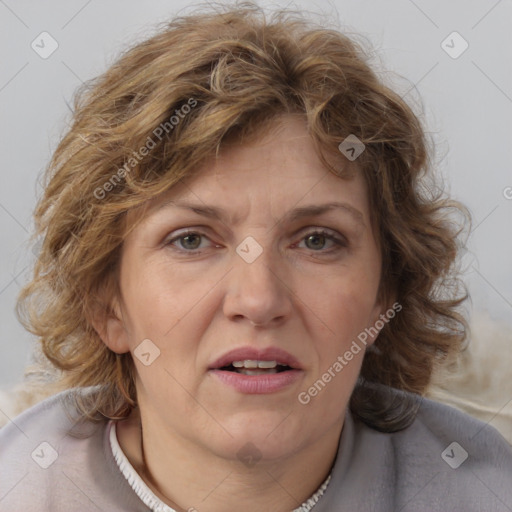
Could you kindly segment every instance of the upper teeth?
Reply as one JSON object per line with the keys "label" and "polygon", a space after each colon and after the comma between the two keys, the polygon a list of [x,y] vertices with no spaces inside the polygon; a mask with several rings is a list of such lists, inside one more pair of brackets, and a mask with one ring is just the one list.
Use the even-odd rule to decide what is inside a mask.
{"label": "upper teeth", "polygon": [[270,361],[248,360],[244,360],[242,361],[233,361],[232,364],[235,368],[267,368],[269,369],[276,368],[278,364],[277,361]]}

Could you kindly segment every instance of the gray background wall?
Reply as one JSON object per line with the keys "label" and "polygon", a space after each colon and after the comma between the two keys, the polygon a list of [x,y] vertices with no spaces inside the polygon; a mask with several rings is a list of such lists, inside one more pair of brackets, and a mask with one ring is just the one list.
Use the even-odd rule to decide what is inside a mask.
{"label": "gray background wall", "polygon": [[[494,318],[512,324],[512,178],[511,162],[512,76],[512,2],[505,0],[457,0],[449,2],[438,0],[365,0],[299,1],[294,2],[258,2],[264,6],[295,7],[328,14],[333,21],[338,15],[342,28],[368,36],[379,54],[383,66],[397,76],[386,75],[406,98],[415,102],[422,98],[428,128],[438,144],[438,162],[452,195],[468,205],[475,218],[466,259],[466,280],[472,295],[473,311],[487,311]],[[74,89],[82,82],[103,72],[123,48],[148,34],[156,23],[167,19],[178,11],[191,5],[188,1],[78,0],[57,1],[0,0],[0,144],[2,157],[0,167],[0,387],[6,387],[20,380],[30,352],[32,337],[19,324],[13,311],[19,287],[27,281],[34,256],[27,241],[32,225],[31,213],[40,192],[39,177],[67,124]],[[44,47],[38,34],[47,31],[59,46],[54,53],[44,60],[30,45],[35,40],[40,54],[52,48],[50,39],[45,39]],[[450,36],[456,30],[462,37]],[[459,55],[467,42],[468,48]]]}

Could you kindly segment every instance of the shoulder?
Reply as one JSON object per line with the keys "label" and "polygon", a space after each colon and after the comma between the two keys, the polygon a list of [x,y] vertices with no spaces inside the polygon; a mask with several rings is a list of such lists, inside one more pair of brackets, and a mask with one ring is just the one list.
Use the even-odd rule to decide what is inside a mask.
{"label": "shoulder", "polygon": [[423,397],[416,418],[409,428],[395,434],[394,442],[400,445],[414,444],[416,452],[424,454],[436,450],[439,457],[446,465],[453,469],[464,468],[480,474],[487,472],[496,473],[496,471],[505,472],[512,478],[512,448],[505,439],[494,427],[452,407]]}
{"label": "shoulder", "polygon": [[396,432],[388,433],[376,430],[355,419],[348,413],[342,435],[330,490],[318,512],[328,511],[342,503],[351,511],[362,511],[386,512],[390,510],[409,512],[437,511],[441,512],[460,511],[510,512],[512,508],[512,448],[496,429],[472,417],[453,408],[422,397],[413,396],[419,406],[415,419],[407,428]]}
{"label": "shoulder", "polygon": [[[437,503],[440,510],[455,510],[459,509],[470,510],[503,511],[512,509],[512,448],[495,428],[452,407],[423,398],[416,418],[410,427],[391,436],[393,449],[399,463],[397,473],[404,485],[412,484],[414,489],[419,493],[418,500],[424,503]],[[415,478],[416,482],[412,483],[411,478]]]}
{"label": "shoulder", "polygon": [[[93,388],[69,390],[55,395],[32,407],[7,423],[0,431],[0,506],[2,510],[48,511],[68,509],[73,510],[87,510],[96,507],[106,507],[110,510],[122,510],[125,503],[115,504],[115,500],[121,495],[130,496],[130,488],[118,471],[110,451],[107,435],[107,420],[96,422],[83,418],[78,412],[75,399],[83,394],[92,392]],[[129,510],[148,510],[139,506]]]}
{"label": "shoulder", "polygon": [[393,465],[398,492],[396,498],[409,510],[460,510],[474,510],[499,511],[512,509],[512,448],[495,428],[454,408],[422,397],[420,401],[418,412],[412,424],[404,430],[390,434],[384,434]]}
{"label": "shoulder", "polygon": [[420,406],[416,420],[416,424],[428,424],[435,432],[439,429],[443,432],[447,430],[456,435],[472,430],[475,436],[481,432],[485,432],[484,436],[497,442],[510,446],[502,435],[492,426],[472,416],[449,405],[432,400],[423,396],[420,400]]}

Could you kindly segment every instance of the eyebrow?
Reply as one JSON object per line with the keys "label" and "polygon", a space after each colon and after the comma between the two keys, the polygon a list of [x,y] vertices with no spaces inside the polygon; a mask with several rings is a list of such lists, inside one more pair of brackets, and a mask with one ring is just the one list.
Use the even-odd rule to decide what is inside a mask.
{"label": "eyebrow", "polygon": [[[286,213],[280,222],[285,221],[292,222],[307,217],[319,216],[333,210],[341,210],[347,213],[359,224],[366,228],[363,215],[358,209],[347,203],[335,201],[319,205],[311,205],[298,207]],[[229,216],[228,212],[224,208],[187,202],[170,201],[165,202],[158,206],[155,213],[160,211],[169,207],[175,207],[192,211],[199,215],[225,222]]]}

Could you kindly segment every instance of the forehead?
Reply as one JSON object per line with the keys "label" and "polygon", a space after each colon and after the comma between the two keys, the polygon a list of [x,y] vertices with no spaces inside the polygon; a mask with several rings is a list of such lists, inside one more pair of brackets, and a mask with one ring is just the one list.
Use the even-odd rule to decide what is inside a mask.
{"label": "forehead", "polygon": [[200,210],[213,218],[225,217],[227,209],[241,216],[247,207],[271,210],[281,215],[286,210],[295,209],[295,217],[299,216],[307,206],[310,212],[320,203],[331,203],[331,209],[342,206],[349,213],[357,217],[357,210],[365,210],[367,206],[364,180],[356,165],[340,155],[324,154],[327,160],[342,177],[336,175],[324,166],[318,155],[304,119],[297,116],[287,116],[275,121],[271,130],[248,142],[240,143],[233,139],[221,147],[218,155],[205,160],[190,177],[181,180],[171,188],[143,205],[142,216],[146,217],[159,210],[177,203],[187,203],[191,210]]}

